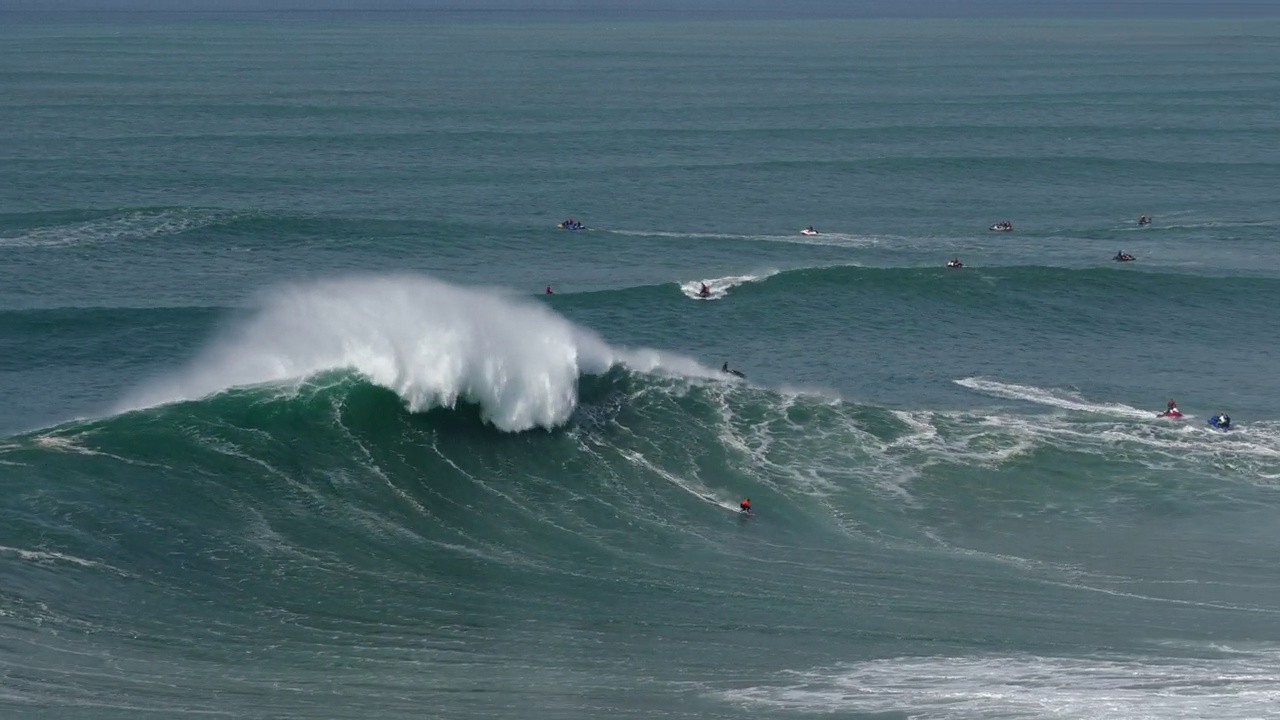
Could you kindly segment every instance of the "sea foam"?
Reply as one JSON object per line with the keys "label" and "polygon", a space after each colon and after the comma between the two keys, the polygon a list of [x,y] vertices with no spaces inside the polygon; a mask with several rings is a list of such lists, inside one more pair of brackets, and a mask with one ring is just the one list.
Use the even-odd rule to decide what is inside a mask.
{"label": "sea foam", "polygon": [[383,275],[342,278],[281,287],[265,293],[247,319],[232,325],[186,368],[142,387],[121,405],[124,410],[204,397],[234,387],[298,380],[331,370],[350,369],[397,393],[412,411],[454,406],[461,400],[478,405],[484,419],[505,432],[564,424],[576,406],[579,375],[602,373],[618,363],[639,371],[714,377],[714,372],[689,359],[653,350],[628,351],[611,347],[592,331],[577,326],[540,303],[499,290],[463,288],[419,275]]}

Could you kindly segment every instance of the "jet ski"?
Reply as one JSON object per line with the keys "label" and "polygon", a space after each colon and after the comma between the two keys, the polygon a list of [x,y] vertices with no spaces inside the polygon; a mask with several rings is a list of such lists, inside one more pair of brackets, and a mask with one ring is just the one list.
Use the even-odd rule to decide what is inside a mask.
{"label": "jet ski", "polygon": [[1176,408],[1172,408],[1157,415],[1157,417],[1166,418],[1182,418],[1183,414]]}
{"label": "jet ski", "polygon": [[583,224],[571,218],[556,225],[560,229],[569,230],[573,230],[573,231],[586,229]]}
{"label": "jet ski", "polygon": [[996,232],[1009,232],[1013,230],[1012,224],[1008,222],[999,222],[991,225],[989,229]]}
{"label": "jet ski", "polygon": [[1140,226],[1144,225],[1148,225],[1152,222],[1149,216],[1143,215],[1139,218],[1138,223]]}
{"label": "jet ski", "polygon": [[819,234],[819,232],[811,226],[801,229],[800,234],[804,236],[815,236]]}
{"label": "jet ski", "polygon": [[1230,429],[1231,421],[1229,416],[1224,413],[1210,417],[1208,423],[1212,428],[1224,430]]}
{"label": "jet ski", "polygon": [[1126,253],[1121,252],[1116,255],[1112,260],[1119,262],[1127,262],[1134,261],[1137,259],[1135,257]]}
{"label": "jet ski", "polygon": [[952,259],[947,262],[946,265],[947,268],[963,268],[964,264],[957,259]]}

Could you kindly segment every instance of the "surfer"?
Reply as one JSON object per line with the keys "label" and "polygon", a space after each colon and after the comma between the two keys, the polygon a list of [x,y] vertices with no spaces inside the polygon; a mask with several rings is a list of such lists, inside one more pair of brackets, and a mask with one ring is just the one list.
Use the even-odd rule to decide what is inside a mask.
{"label": "surfer", "polygon": [[545,290],[545,294],[550,295],[554,294],[551,285],[547,285]]}
{"label": "surfer", "polygon": [[711,292],[709,286],[704,282],[702,281],[699,293],[699,297],[704,298],[710,297]]}
{"label": "surfer", "polygon": [[734,375],[741,378],[745,378],[745,374],[738,370],[732,369],[729,368],[727,361],[725,361],[722,366],[721,370],[725,373]]}
{"label": "surfer", "polygon": [[744,498],[740,503],[740,512],[745,515],[753,515],[751,508],[751,502],[749,498]]}

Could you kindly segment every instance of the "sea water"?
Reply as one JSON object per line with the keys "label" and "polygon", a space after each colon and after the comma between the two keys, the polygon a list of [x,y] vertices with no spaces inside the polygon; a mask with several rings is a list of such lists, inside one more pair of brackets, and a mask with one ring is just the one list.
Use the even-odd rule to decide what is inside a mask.
{"label": "sea water", "polygon": [[[0,707],[6,715],[87,717],[390,718],[1254,718],[1274,715],[1280,695],[1280,424],[1277,361],[1280,24],[1270,21],[1000,23],[952,21],[473,23],[343,19],[32,22],[0,27],[0,391]],[[1235,422],[1225,434],[1205,424],[1218,411]],[[1187,418],[1155,418],[1173,397]],[[735,513],[745,495],[758,517]],[[587,230],[556,229],[570,215]]]}

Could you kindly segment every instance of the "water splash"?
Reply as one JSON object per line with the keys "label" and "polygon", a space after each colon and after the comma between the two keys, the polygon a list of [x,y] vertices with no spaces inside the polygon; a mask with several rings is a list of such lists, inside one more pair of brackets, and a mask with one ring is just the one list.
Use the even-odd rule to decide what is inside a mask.
{"label": "water splash", "polygon": [[[697,300],[716,300],[724,298],[732,288],[748,283],[763,281],[777,274],[778,270],[769,270],[754,274],[728,276],[717,278],[711,278],[680,283],[680,290],[687,297]],[[701,294],[701,288],[704,283],[708,287],[709,294],[705,298]]]}
{"label": "water splash", "polygon": [[618,364],[643,372],[715,377],[714,372],[689,359],[652,350],[629,351],[610,347],[593,332],[579,327],[540,304],[502,291],[461,288],[420,275],[350,277],[281,288],[264,295],[257,312],[225,333],[185,369],[147,385],[126,399],[120,411],[207,396],[233,387],[299,380],[330,370],[354,369],[376,384],[395,391],[412,411],[454,406],[461,400],[478,404],[484,419],[503,431],[519,431],[537,427],[549,428],[565,423],[577,404],[577,380],[581,374],[599,374]]}

